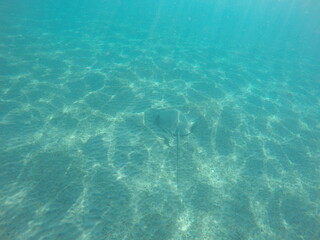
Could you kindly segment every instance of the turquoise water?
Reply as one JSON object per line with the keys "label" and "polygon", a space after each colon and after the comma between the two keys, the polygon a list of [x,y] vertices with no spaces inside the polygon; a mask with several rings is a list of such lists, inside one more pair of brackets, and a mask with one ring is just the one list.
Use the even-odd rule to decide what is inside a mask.
{"label": "turquoise water", "polygon": [[[189,0],[140,1],[136,0],[92,1],[40,1],[36,0],[16,1],[2,0],[0,7],[0,240],[7,240],[143,240],[316,240],[320,238],[320,5],[317,1]],[[156,120],[160,111],[178,111],[187,116],[191,133],[179,137],[158,125]]]}

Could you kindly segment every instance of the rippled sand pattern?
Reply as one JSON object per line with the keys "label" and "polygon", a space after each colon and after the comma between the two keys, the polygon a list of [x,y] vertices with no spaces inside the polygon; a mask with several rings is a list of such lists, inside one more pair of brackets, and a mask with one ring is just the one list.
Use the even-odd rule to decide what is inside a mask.
{"label": "rippled sand pattern", "polygon": [[[26,26],[20,25],[13,29],[2,26],[0,56],[0,180],[0,239],[6,240],[63,239],[69,240],[136,239],[183,240],[200,239],[291,239],[320,240],[320,173],[319,169],[320,149],[320,112],[319,83],[313,77],[318,66],[305,60],[301,62],[267,58],[264,52],[252,53],[251,49],[226,50],[218,46],[197,46],[173,39],[164,42],[156,36],[148,36],[149,32],[128,31],[125,25],[104,35],[99,23],[92,22],[82,29],[66,31],[58,37],[52,29],[41,28],[20,35],[19,31]],[[190,114],[198,121],[192,134],[180,139],[180,187],[176,186],[176,142],[153,123],[157,110],[172,108]],[[304,79],[303,84],[299,84],[299,79]]]}

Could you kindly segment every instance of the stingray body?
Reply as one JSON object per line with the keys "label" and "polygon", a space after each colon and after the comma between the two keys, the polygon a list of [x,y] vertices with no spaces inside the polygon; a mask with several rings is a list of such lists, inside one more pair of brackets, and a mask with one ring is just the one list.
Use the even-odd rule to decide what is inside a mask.
{"label": "stingray body", "polygon": [[178,184],[179,174],[179,170],[180,148],[180,137],[189,135],[192,131],[194,124],[194,122],[188,119],[186,115],[175,109],[171,109],[167,110],[160,110],[157,115],[155,121],[158,126],[165,132],[176,138],[176,156],[177,160],[176,164],[176,168],[177,186]]}
{"label": "stingray body", "polygon": [[188,120],[186,116],[178,110],[173,109],[171,110],[161,110],[156,117],[156,124],[164,131],[172,135],[173,136],[186,136],[190,134],[192,130],[192,128],[194,124],[192,121]]}

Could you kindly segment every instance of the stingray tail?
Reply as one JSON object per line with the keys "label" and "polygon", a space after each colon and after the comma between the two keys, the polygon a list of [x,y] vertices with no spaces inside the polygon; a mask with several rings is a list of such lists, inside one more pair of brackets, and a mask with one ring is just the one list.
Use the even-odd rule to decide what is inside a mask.
{"label": "stingray tail", "polygon": [[179,172],[180,168],[179,170],[180,153],[180,146],[179,148],[180,142],[180,134],[178,133],[176,137],[176,180],[177,188],[179,188]]}

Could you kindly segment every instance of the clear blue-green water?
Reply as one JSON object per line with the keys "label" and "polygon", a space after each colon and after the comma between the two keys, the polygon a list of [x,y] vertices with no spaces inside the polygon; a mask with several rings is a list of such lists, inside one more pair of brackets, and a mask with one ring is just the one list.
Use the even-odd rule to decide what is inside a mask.
{"label": "clear blue-green water", "polygon": [[[35,0],[15,1],[1,0],[0,6],[0,240],[240,240],[320,240],[320,5],[319,1],[285,0],[148,0],[96,0],[45,1]],[[189,118],[191,134],[185,136],[175,136],[158,125],[156,120],[160,111],[177,110]]]}

